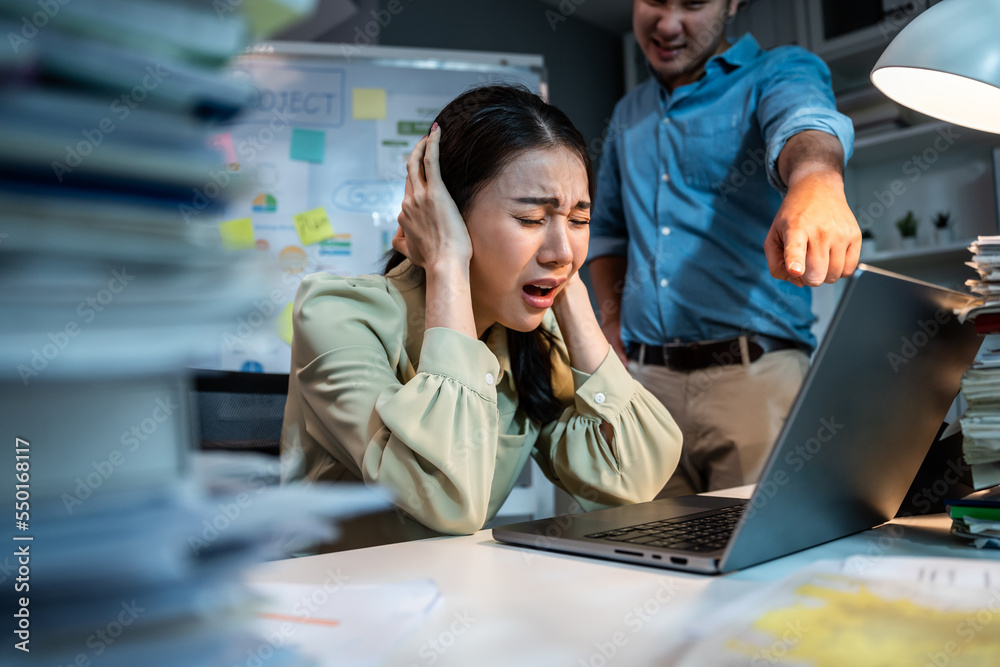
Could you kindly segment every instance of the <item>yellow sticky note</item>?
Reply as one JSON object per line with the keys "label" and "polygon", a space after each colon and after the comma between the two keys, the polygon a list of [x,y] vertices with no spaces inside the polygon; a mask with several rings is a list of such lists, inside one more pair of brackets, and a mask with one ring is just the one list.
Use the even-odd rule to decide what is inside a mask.
{"label": "yellow sticky note", "polygon": [[293,220],[303,247],[334,236],[334,232],[324,207],[320,207],[315,209],[295,215]]}
{"label": "yellow sticky note", "polygon": [[366,88],[353,88],[353,118],[356,120],[382,120],[386,118],[386,93],[385,89]]}
{"label": "yellow sticky note", "polygon": [[219,229],[222,240],[225,247],[230,250],[240,250],[254,247],[255,242],[251,218],[241,218],[219,223]]}
{"label": "yellow sticky note", "polygon": [[276,320],[276,327],[278,336],[287,343],[291,345],[293,334],[293,303],[289,302]]}

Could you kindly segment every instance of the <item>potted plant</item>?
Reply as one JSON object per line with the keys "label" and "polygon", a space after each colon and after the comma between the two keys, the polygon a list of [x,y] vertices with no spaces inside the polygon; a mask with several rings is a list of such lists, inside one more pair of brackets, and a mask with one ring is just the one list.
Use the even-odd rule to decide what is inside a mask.
{"label": "potted plant", "polygon": [[944,211],[936,214],[933,219],[933,223],[935,230],[936,241],[939,245],[943,245],[949,243],[954,240],[953,229],[951,225],[951,213]]}
{"label": "potted plant", "polygon": [[860,251],[860,257],[862,260],[870,258],[876,251],[876,242],[872,232],[869,228],[861,227],[861,233],[862,239]]}
{"label": "potted plant", "polygon": [[912,248],[916,246],[916,237],[918,224],[918,220],[912,211],[908,211],[905,216],[897,220],[895,224],[901,235],[903,248]]}

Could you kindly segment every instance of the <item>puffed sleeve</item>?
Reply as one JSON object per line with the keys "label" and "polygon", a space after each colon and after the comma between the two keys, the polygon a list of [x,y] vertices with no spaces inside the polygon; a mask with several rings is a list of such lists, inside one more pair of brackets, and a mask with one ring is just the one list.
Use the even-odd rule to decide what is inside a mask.
{"label": "puffed sleeve", "polygon": [[309,361],[293,372],[305,407],[303,411],[309,436],[338,460],[350,466],[367,483],[393,490],[398,505],[421,523],[440,532],[462,534],[477,531],[485,523],[496,455],[498,414],[494,378],[498,376],[500,364],[484,343],[449,329],[436,328],[425,331],[416,370],[405,358],[407,314],[402,304],[381,284],[331,277],[309,278],[302,283],[294,310],[295,336],[293,356]]}
{"label": "puffed sleeve", "polygon": [[[585,510],[652,500],[663,487],[677,466],[681,449],[681,432],[664,406],[630,375],[615,353],[610,351],[601,365],[591,376],[572,369],[573,394],[571,403],[556,421],[546,425],[541,432],[533,454],[547,476],[573,496]],[[609,444],[599,429],[603,421],[613,428],[613,438]]]}

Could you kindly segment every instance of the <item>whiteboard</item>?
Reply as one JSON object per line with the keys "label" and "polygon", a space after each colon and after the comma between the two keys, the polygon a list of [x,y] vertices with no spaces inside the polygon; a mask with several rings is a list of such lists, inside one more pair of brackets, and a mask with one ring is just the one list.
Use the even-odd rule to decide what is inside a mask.
{"label": "whiteboard", "polygon": [[218,359],[206,360],[205,367],[236,371],[288,373],[290,364],[290,306],[301,278],[321,270],[342,276],[380,272],[381,259],[391,246],[404,189],[406,159],[442,107],[464,90],[490,82],[518,82],[547,98],[542,56],[337,44],[283,43],[258,44],[232,62],[233,75],[251,82],[256,91],[252,107],[221,129],[212,142],[223,152],[239,191],[215,217],[225,241],[263,257],[275,273],[274,288],[258,300],[256,309],[232,324],[220,342]]}

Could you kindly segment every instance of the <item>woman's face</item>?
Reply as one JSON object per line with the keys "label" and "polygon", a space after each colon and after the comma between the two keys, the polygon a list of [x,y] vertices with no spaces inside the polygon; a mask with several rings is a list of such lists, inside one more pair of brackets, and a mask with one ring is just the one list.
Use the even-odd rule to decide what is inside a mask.
{"label": "woman's face", "polygon": [[544,314],[567,282],[579,269],[586,257],[589,239],[590,201],[586,168],[580,157],[567,147],[527,150],[509,163],[493,181],[486,185],[474,199],[465,217],[473,248],[470,277],[475,322],[479,336],[494,323],[522,332],[531,331],[541,323]]}

